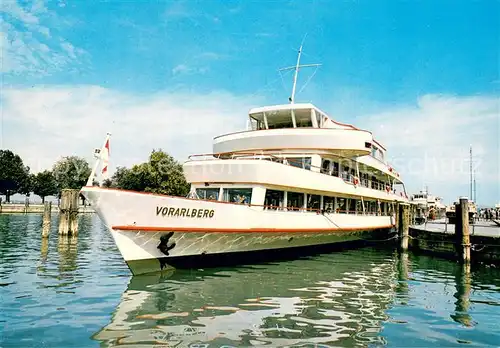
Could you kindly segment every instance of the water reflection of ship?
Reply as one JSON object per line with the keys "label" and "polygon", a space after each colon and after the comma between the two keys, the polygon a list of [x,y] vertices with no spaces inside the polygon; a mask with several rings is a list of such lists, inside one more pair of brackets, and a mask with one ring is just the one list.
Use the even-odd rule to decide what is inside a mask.
{"label": "water reflection of ship", "polygon": [[308,343],[325,344],[342,341],[342,345],[384,343],[379,333],[382,321],[387,319],[385,311],[393,298],[397,268],[392,257],[369,250],[324,255],[308,259],[229,269],[213,269],[202,271],[178,271],[168,276],[159,274],[133,277],[113,315],[111,322],[92,337],[107,345],[167,344],[171,346],[182,347],[203,343],[211,346],[246,346],[255,345],[286,346]]}

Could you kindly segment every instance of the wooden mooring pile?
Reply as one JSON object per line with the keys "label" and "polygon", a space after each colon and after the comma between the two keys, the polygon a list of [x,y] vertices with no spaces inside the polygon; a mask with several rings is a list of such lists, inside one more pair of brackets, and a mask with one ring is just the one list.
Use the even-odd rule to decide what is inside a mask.
{"label": "wooden mooring pile", "polygon": [[[79,190],[71,189],[63,189],[61,193],[61,199],[59,207],[59,211],[60,215],[59,220],[59,226],[58,230],[60,236],[76,236],[78,233],[78,210]],[[45,202],[44,207],[42,226],[42,238],[48,238],[49,236],[51,227],[52,203],[50,202]]]}
{"label": "wooden mooring pile", "polygon": [[495,264],[500,264],[500,234],[497,236],[471,235],[471,229],[469,218],[468,198],[463,196],[455,206],[456,214],[456,220],[454,226],[454,233],[444,231],[440,232],[434,231],[430,229],[426,229],[425,225],[414,226],[415,214],[416,211],[412,205],[408,204],[399,204],[396,208],[396,223],[398,234],[398,247],[400,251],[405,252],[409,250],[431,254],[449,259],[456,260],[462,263],[467,264],[474,262],[481,262]]}

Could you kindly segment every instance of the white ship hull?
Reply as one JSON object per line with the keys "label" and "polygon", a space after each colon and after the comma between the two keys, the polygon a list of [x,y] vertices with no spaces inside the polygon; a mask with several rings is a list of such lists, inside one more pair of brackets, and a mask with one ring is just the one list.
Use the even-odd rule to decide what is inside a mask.
{"label": "white ship hull", "polygon": [[297,247],[317,246],[357,240],[368,237],[369,231],[392,228],[395,218],[388,216],[358,215],[350,214],[332,214],[316,212],[272,210],[264,210],[262,206],[254,206],[183,198],[93,187],[84,187],[81,192],[92,204],[101,218],[109,228],[119,250],[134,275],[159,271],[187,262],[199,268],[205,267],[205,262],[209,257],[218,256],[231,258],[249,252],[282,250]]}

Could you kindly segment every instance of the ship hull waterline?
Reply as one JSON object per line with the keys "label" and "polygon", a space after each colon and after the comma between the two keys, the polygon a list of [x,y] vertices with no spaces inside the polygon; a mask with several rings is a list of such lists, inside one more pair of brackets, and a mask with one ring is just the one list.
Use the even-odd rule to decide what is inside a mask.
{"label": "ship hull waterline", "polygon": [[235,264],[269,260],[279,257],[295,257],[345,245],[369,241],[370,239],[387,237],[394,224],[394,216],[378,216],[271,210],[265,210],[261,207],[184,198],[94,187],[84,187],[81,192],[91,203],[99,216],[108,228],[124,260],[134,275],[157,272],[174,268],[203,268],[226,264]]}

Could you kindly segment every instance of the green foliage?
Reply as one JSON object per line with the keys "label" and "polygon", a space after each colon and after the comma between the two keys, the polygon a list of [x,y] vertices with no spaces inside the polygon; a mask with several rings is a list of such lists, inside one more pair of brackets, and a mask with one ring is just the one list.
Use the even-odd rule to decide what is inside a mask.
{"label": "green foliage", "polygon": [[108,188],[113,187],[113,183],[112,179],[105,179],[104,181],[103,179],[102,187]]}
{"label": "green foliage", "polygon": [[29,193],[30,185],[29,167],[24,166],[22,159],[11,151],[9,150],[0,150],[0,194],[6,195],[7,202],[11,201],[9,196],[17,192],[22,193]]}
{"label": "green foliage", "polygon": [[41,197],[44,203],[46,196],[55,195],[59,192],[58,191],[57,183],[53,174],[51,171],[46,170],[35,175],[32,175],[32,189],[33,193]]}
{"label": "green foliage", "polygon": [[150,192],[178,196],[186,196],[189,191],[189,186],[184,176],[181,164],[177,162],[174,158],[161,150],[153,150],[149,158],[148,162],[137,165],[135,165],[130,169],[122,167],[118,167],[111,180],[111,183],[107,182],[112,187],[130,190]]}
{"label": "green foliage", "polygon": [[75,156],[67,156],[55,163],[52,171],[56,182],[57,192],[59,195],[62,189],[81,189],[86,183],[91,171],[89,164],[85,159]]}
{"label": "green foliage", "polygon": [[[24,166],[20,157],[7,150],[0,150],[0,194],[5,194],[9,200],[10,195],[17,192],[27,194],[32,192],[41,197],[43,202],[46,196],[60,194],[62,189],[80,189],[85,185],[92,169],[85,159],[75,156],[65,157],[54,164],[51,172],[47,170],[34,175],[29,175],[29,168]],[[118,167],[112,178],[102,182],[102,187],[113,187],[130,190],[157,193],[178,196],[186,196],[190,190],[183,173],[182,165],[171,156],[161,150],[153,150],[147,162],[133,166],[132,168]]]}

